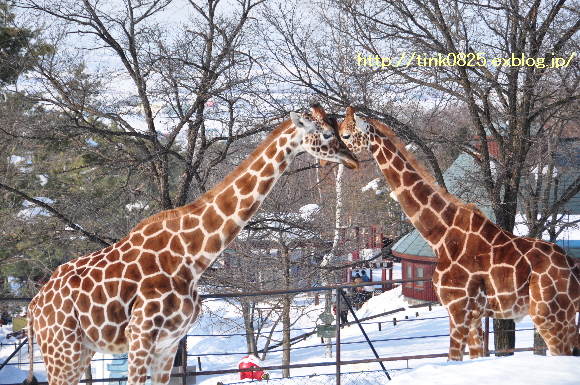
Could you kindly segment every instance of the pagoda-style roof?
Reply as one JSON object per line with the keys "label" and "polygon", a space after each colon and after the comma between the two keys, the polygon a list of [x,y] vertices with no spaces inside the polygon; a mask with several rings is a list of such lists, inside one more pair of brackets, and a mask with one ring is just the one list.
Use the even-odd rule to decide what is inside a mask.
{"label": "pagoda-style roof", "polygon": [[416,229],[414,229],[402,238],[393,246],[391,250],[397,253],[416,256],[429,257],[434,258],[436,257],[432,249]]}

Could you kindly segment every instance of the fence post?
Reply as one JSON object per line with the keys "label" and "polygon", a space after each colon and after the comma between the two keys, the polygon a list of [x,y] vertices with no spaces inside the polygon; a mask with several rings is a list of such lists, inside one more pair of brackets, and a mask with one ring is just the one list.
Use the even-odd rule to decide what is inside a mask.
{"label": "fence post", "polygon": [[182,356],[182,376],[183,374],[182,381],[182,385],[187,385],[187,335],[183,337],[183,338],[180,342],[182,345],[182,352],[181,350]]}
{"label": "fence post", "polygon": [[483,353],[485,357],[489,357],[489,316],[485,316],[484,327],[484,345],[483,347],[484,351]]}
{"label": "fence post", "polygon": [[336,360],[336,385],[341,385],[341,331],[340,333],[341,327],[341,319],[340,315],[341,303],[341,296],[342,288],[336,288],[336,298],[335,302],[336,314],[336,346],[335,350]]}

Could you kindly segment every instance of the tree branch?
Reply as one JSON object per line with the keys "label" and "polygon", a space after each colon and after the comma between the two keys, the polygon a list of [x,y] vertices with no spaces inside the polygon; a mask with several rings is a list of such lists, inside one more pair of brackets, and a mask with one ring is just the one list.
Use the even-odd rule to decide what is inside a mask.
{"label": "tree branch", "polygon": [[52,214],[58,219],[66,225],[85,236],[90,240],[101,245],[105,247],[110,246],[110,243],[101,238],[95,234],[85,230],[80,226],[75,223],[50,205],[35,198],[31,197],[25,193],[1,183],[0,184],[0,188],[1,188],[30,202],[46,210]]}

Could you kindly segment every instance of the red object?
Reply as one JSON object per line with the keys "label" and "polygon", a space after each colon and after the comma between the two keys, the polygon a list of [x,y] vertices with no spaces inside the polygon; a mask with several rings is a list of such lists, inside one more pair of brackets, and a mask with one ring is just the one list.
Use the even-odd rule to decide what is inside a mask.
{"label": "red object", "polygon": [[[256,367],[260,367],[257,363],[258,359],[255,357],[246,356],[240,360],[239,365],[239,369],[244,369]],[[259,371],[252,371],[240,372],[240,379],[256,379],[261,380],[265,372],[261,370]]]}

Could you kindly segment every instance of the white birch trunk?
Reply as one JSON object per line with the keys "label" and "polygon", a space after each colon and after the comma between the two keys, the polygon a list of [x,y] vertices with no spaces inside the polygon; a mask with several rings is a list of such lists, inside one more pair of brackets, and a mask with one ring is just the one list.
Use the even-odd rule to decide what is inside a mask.
{"label": "white birch trunk", "polygon": [[[340,237],[340,231],[342,207],[342,178],[344,170],[344,166],[340,163],[336,176],[336,198],[335,221],[335,229],[332,249],[330,253],[324,256],[321,266],[327,266],[337,254]],[[325,358],[332,358],[332,338],[326,338],[325,341],[326,346],[325,349]],[[325,311],[331,312],[332,298],[332,293],[328,290],[325,294]],[[326,286],[330,285],[331,283],[326,274],[323,277],[323,285]]]}

